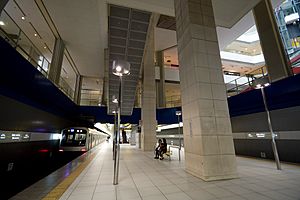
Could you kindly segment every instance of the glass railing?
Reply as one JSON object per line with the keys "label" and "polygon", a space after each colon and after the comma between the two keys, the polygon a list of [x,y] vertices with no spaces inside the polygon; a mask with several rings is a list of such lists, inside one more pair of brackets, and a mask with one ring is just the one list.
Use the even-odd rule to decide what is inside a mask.
{"label": "glass railing", "polygon": [[83,89],[81,91],[81,98],[80,105],[89,106],[99,106],[101,98],[101,94],[100,90]]}
{"label": "glass railing", "polygon": [[263,66],[248,73],[238,78],[227,83],[226,84],[227,95],[229,96],[233,96],[246,91],[253,89],[254,85],[254,82],[260,79],[265,78],[267,79],[267,70],[265,66]]}
{"label": "glass railing", "polygon": [[[0,21],[3,23],[0,26],[0,36],[3,38],[23,56],[27,60],[35,67],[46,77],[48,78],[48,74],[50,66],[50,62],[46,58],[31,41],[26,35],[19,27],[9,15],[5,10],[3,10],[0,17]],[[74,100],[74,91],[67,82],[60,76],[60,80],[59,85],[53,83],[71,99]]]}
{"label": "glass railing", "polygon": [[47,77],[49,68],[50,67],[50,63],[42,54],[33,44],[26,35],[18,26],[7,13],[4,9],[1,14],[0,20],[2,21],[2,25],[0,27],[0,36],[3,38],[13,47],[26,59],[44,75]]}
{"label": "glass railing", "polygon": [[74,93],[75,93],[73,89],[71,88],[67,82],[68,81],[65,81],[61,76],[60,79],[59,86],[58,86],[62,92],[64,92],[70,99],[74,99]]}
{"label": "glass railing", "polygon": [[166,107],[169,108],[173,107],[177,107],[181,106],[181,96],[179,95],[175,95],[173,96],[166,96]]}

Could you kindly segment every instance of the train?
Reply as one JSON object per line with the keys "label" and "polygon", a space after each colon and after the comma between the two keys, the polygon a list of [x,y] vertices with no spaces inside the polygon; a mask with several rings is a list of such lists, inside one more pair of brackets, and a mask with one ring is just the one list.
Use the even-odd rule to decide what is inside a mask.
{"label": "train", "polygon": [[61,138],[59,151],[80,151],[84,152],[88,151],[99,144],[103,142],[108,138],[110,137],[109,134],[99,131],[98,130],[84,127],[73,127],[71,128],[66,128],[61,131],[62,138]]}

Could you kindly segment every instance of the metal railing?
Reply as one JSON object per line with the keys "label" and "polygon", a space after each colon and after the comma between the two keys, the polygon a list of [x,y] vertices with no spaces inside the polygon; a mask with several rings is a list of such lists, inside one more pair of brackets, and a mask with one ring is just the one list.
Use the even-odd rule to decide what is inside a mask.
{"label": "metal railing", "polygon": [[1,14],[1,18],[5,18],[7,24],[2,25],[4,26],[0,26],[0,36],[3,38],[13,47],[27,60],[35,67],[45,76],[47,77],[48,73],[48,70],[50,66],[50,63],[35,46],[29,39],[26,35],[13,20],[4,9]]}
{"label": "metal railing", "polygon": [[81,98],[80,105],[89,106],[98,106],[100,102],[101,98],[101,94],[100,90],[94,90],[86,89],[82,89],[81,92]]}
{"label": "metal railing", "polygon": [[60,76],[60,81],[58,86],[57,87],[63,92],[71,99],[72,99],[73,101],[74,97],[75,92],[74,91],[65,80],[61,77]]}
{"label": "metal railing", "polygon": [[227,95],[229,96],[233,96],[238,94],[252,89],[255,84],[254,83],[259,80],[264,78],[267,79],[268,75],[267,70],[265,66],[263,66],[248,73],[238,78],[227,83],[226,84]]}
{"label": "metal railing", "polygon": [[[0,37],[4,38],[9,44],[13,47],[27,60],[36,68],[46,77],[48,78],[49,69],[50,67],[50,63],[42,53],[38,49],[21,29],[4,9],[1,14],[1,18],[5,19],[4,25],[0,26]],[[53,83],[72,100],[74,99],[74,91],[64,79],[61,76],[60,79],[59,85]]]}
{"label": "metal railing", "polygon": [[174,95],[172,96],[166,96],[166,107],[168,108],[173,107],[177,107],[181,106],[181,96],[179,95]]}

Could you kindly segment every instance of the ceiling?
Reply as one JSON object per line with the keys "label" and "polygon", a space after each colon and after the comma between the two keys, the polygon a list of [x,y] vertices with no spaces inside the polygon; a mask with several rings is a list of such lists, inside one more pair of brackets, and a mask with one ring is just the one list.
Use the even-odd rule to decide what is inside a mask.
{"label": "ceiling", "polygon": [[[130,76],[122,76],[123,83],[122,88],[121,115],[131,115],[134,106],[137,84],[139,77],[144,51],[151,14],[152,13],[134,9],[113,5],[109,5],[109,62],[111,67],[114,60],[127,60],[130,64]],[[116,103],[113,103],[114,97],[119,97],[120,84],[119,77],[112,73],[112,69],[110,66],[109,71],[109,84],[108,86],[109,90],[108,113],[111,114],[116,110]]]}

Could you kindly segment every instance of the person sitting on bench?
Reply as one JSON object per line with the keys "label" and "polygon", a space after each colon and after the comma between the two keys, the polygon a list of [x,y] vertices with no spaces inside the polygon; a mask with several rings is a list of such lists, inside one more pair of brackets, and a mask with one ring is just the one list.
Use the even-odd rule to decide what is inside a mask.
{"label": "person sitting on bench", "polygon": [[163,140],[161,144],[160,151],[160,160],[164,159],[163,154],[167,152],[167,143],[165,138],[161,139]]}
{"label": "person sitting on bench", "polygon": [[155,157],[153,158],[158,159],[159,159],[159,158],[161,151],[161,147],[162,141],[160,138],[158,141],[158,145],[155,149]]}

